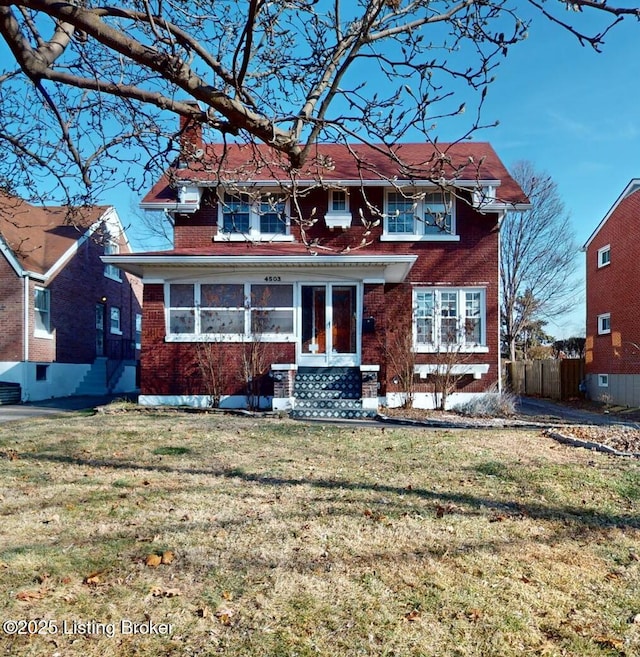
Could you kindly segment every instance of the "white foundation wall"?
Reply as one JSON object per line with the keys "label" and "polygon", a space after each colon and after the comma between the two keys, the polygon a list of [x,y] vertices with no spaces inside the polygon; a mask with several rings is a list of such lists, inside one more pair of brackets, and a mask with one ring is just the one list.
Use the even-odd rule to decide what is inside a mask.
{"label": "white foundation wall", "polygon": [[6,381],[20,384],[22,391],[22,402],[28,402],[39,401],[53,398],[73,395],[76,389],[90,368],[89,364],[69,364],[51,363],[47,364],[47,380],[40,381],[36,380],[36,363],[28,362],[8,363],[3,361],[0,365],[0,381]]}
{"label": "white foundation wall", "polygon": [[[499,393],[489,392],[480,392],[476,393],[453,393],[448,396],[446,406],[446,411],[469,402],[477,400],[482,397],[489,396],[499,396]],[[433,393],[420,392],[413,395],[412,407],[417,409],[432,410],[439,407],[439,401]],[[389,393],[385,398],[380,398],[380,406],[391,408],[397,408],[402,407],[406,396],[402,393]]]}

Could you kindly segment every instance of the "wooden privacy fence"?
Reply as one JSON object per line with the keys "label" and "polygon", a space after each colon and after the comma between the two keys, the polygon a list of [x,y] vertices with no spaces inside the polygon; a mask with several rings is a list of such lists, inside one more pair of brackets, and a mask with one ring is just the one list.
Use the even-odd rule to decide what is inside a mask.
{"label": "wooden privacy fence", "polygon": [[579,387],[584,377],[584,359],[543,359],[545,360],[522,361],[507,362],[507,381],[511,390],[517,394],[545,397],[558,400],[564,400],[581,395]]}

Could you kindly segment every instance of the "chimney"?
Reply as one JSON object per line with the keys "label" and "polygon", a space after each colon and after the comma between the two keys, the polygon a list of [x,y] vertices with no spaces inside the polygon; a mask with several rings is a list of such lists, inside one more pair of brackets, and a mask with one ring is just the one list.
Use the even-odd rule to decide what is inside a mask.
{"label": "chimney", "polygon": [[[197,152],[203,150],[202,123],[193,117],[187,117],[180,114],[180,127],[179,131],[180,151],[180,158],[184,161],[189,161],[195,158]],[[197,108],[197,103],[193,105]]]}

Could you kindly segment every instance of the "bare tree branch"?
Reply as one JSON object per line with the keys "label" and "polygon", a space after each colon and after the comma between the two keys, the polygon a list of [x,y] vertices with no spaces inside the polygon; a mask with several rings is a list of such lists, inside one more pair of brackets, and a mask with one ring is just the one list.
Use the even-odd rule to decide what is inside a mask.
{"label": "bare tree branch", "polygon": [[[74,177],[83,181],[83,195],[113,178],[113,162],[120,161],[165,169],[177,153],[176,113],[216,133],[218,140],[229,135],[245,142],[262,142],[286,157],[292,171],[302,167],[317,142],[357,140],[366,144],[382,143],[393,158],[391,146],[410,131],[420,133],[426,142],[436,144],[440,122],[455,117],[465,138],[485,124],[479,114],[495,70],[510,48],[526,37],[530,25],[518,16],[516,5],[500,0],[241,0],[237,2],[158,0],[126,1],[118,5],[100,4],[95,0],[0,0],[0,34],[11,54],[0,66],[0,112],[3,128],[0,139],[12,148],[0,166],[0,179],[22,175],[27,170],[18,160],[26,151],[39,154],[32,162],[53,160],[59,175],[69,186]],[[553,4],[521,0],[583,43],[600,50],[605,36],[624,16],[640,17],[640,8],[588,0]],[[601,19],[593,34],[584,33],[570,17],[577,12],[588,12]],[[476,92],[476,111],[464,115],[459,93]],[[26,148],[15,148],[5,134],[21,135]],[[36,177],[28,176],[21,182],[37,186]],[[96,143],[97,134],[105,138],[102,146]],[[146,163],[140,160],[141,153],[150,155]],[[118,140],[120,131],[130,136]]]}

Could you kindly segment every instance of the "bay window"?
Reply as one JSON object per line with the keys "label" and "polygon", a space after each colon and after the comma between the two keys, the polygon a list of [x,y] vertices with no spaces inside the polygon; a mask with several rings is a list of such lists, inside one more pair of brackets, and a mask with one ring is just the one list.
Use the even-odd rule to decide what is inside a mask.
{"label": "bay window", "polygon": [[414,290],[414,344],[417,351],[437,351],[442,349],[459,348],[464,351],[484,351],[486,347],[485,289],[481,288],[419,288]]}

